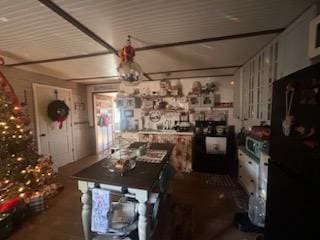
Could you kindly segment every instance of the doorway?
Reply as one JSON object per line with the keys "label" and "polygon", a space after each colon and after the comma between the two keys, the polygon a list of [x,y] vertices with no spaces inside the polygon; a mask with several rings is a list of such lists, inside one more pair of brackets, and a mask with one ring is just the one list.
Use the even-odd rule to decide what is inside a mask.
{"label": "doorway", "polygon": [[94,115],[95,134],[96,142],[96,154],[104,153],[109,150],[113,142],[113,133],[115,128],[115,124],[116,118],[115,120],[114,100],[116,96],[116,91],[111,93],[96,93],[93,95]]}
{"label": "doorway", "polygon": [[[56,168],[63,166],[74,161],[74,147],[72,123],[72,113],[71,108],[72,98],[72,90],[63,88],[39,84],[33,84],[33,90],[35,113],[37,142],[39,154],[50,155]],[[48,104],[55,100],[63,100],[69,108],[69,114],[66,120],[60,126],[60,122],[53,122],[48,116],[47,110]]]}

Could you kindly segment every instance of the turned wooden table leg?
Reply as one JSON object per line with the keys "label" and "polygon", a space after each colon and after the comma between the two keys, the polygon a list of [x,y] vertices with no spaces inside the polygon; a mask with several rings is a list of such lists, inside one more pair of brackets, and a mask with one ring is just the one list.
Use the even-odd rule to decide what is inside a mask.
{"label": "turned wooden table leg", "polygon": [[90,194],[89,190],[83,190],[82,193],[81,201],[83,205],[82,208],[82,221],[84,234],[85,240],[91,240],[91,192]]}
{"label": "turned wooden table leg", "polygon": [[148,238],[148,219],[146,215],[147,213],[147,202],[140,202],[139,200],[138,211],[139,215],[138,222],[138,230],[139,240],[147,240]]}

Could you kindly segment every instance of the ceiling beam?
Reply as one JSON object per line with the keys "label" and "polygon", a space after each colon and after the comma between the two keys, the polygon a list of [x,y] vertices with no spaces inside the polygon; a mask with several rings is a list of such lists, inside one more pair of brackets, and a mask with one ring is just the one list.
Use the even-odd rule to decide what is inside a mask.
{"label": "ceiling beam", "polygon": [[118,51],[89,29],[81,23],[66,12],[56,4],[50,0],[37,0],[57,14],[63,18],[79,30],[88,36],[102,46],[108,50],[112,52],[117,55]]}
{"label": "ceiling beam", "polygon": [[100,76],[92,77],[76,78],[68,79],[64,79],[62,80],[69,81],[79,81],[90,80],[105,79],[110,79],[121,78],[117,75],[113,75],[115,76]]}
{"label": "ceiling beam", "polygon": [[[200,78],[217,77],[230,77],[235,75],[233,74],[218,74],[214,75],[194,76],[179,77],[165,78],[165,81],[166,80],[179,80],[196,78]],[[144,80],[145,81],[159,81],[164,80],[164,79],[164,78],[158,78],[160,79]]]}
{"label": "ceiling beam", "polygon": [[[181,79],[181,80],[185,79],[200,78],[217,77],[230,77],[235,75],[233,74],[218,74],[214,75],[214,74],[212,75],[193,76],[179,77],[165,78],[166,81],[167,80],[176,80]],[[83,81],[94,81],[100,79],[104,80],[103,79],[107,80],[108,78],[108,76],[105,77],[102,76],[98,77],[85,78],[71,79],[67,79],[67,81],[74,81],[78,82]],[[154,79],[142,80],[145,81],[159,81],[164,80],[164,78],[157,78],[159,79]],[[114,81],[112,82],[105,82],[108,83],[117,83]],[[98,83],[101,84],[105,84],[103,83]],[[113,80],[115,80],[114,78]]]}
{"label": "ceiling beam", "polygon": [[[236,39],[266,35],[273,34],[277,34],[281,33],[284,29],[285,28],[277,28],[279,29],[275,29],[255,32],[251,32],[233,35],[222,36],[218,37],[201,39],[188,41],[170,43],[168,44],[152,45],[134,49],[137,51],[143,51],[156,49],[170,47],[186,45],[201,43],[207,42],[211,42],[227,40]],[[93,54],[77,55],[68,57],[48,59],[41,60],[35,61],[22,62],[13,64],[9,64],[5,66],[18,66],[36,64],[47,63],[52,62],[72,60],[92,57],[106,55],[114,53],[112,52],[107,52],[103,51],[105,52],[91,53]],[[38,1],[43,1],[47,2],[44,0],[40,0]]]}
{"label": "ceiling beam", "polygon": [[188,69],[174,70],[168,71],[152,72],[147,73],[150,75],[160,74],[175,73],[186,72],[193,71],[197,71],[214,70],[226,69],[233,68],[239,68],[242,66],[240,65],[232,65],[228,66],[213,67],[201,68]]}
{"label": "ceiling beam", "polygon": [[[108,50],[112,53],[118,56],[118,50],[117,50],[108,43],[106,42],[92,31],[77,20],[61,8],[56,4],[50,0],[37,0],[39,1],[50,9],[57,14],[63,18],[78,29],[89,37]],[[148,74],[144,73],[143,74],[144,76],[150,80],[151,80],[150,76]]]}
{"label": "ceiling beam", "polygon": [[[217,70],[235,68],[239,68],[242,66],[240,65],[231,65],[229,66],[221,66],[215,67],[199,68],[189,69],[173,70],[169,71],[153,72],[145,73],[143,74],[153,75],[160,74],[177,73],[194,71],[198,71]],[[119,76],[117,75],[113,75],[108,76],[103,76],[89,77],[79,78],[63,79],[66,81],[78,81],[104,79],[112,79],[119,78]],[[148,80],[152,80],[151,78],[149,79],[146,75],[146,78],[148,78]],[[195,77],[197,77],[196,75]],[[181,78],[183,78],[182,76]]]}
{"label": "ceiling beam", "polygon": [[236,39],[242,38],[255,37],[265,35],[274,34],[278,34],[284,31],[286,29],[284,28],[279,28],[277,29],[265,30],[261,31],[251,32],[238,34],[222,36],[218,37],[207,38],[195,40],[177,42],[164,44],[152,45],[134,49],[137,51],[139,51],[152,50],[162,48],[174,47],[179,46],[185,45],[198,44],[207,42],[211,42]]}

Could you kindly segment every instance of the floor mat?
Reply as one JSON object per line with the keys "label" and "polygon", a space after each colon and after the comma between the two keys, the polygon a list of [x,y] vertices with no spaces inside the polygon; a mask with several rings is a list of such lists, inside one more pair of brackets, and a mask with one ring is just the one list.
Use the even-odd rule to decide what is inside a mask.
{"label": "floor mat", "polygon": [[236,185],[235,183],[229,175],[223,175],[204,173],[196,173],[199,175],[200,179],[204,181],[206,184],[215,185],[213,186],[230,187],[236,187]]}

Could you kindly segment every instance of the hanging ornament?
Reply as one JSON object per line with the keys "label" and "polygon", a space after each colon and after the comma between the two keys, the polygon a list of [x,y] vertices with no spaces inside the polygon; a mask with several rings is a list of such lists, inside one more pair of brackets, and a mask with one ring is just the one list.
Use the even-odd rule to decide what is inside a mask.
{"label": "hanging ornament", "polygon": [[127,44],[120,50],[118,54],[121,60],[121,62],[118,67],[117,70],[118,71],[121,78],[124,82],[125,83],[129,85],[138,85],[141,81],[142,76],[143,74],[142,69],[140,65],[134,61],[135,51],[135,50],[131,45],[131,40],[129,35],[128,37]]}
{"label": "hanging ornament", "polygon": [[286,87],[285,95],[286,103],[286,113],[285,118],[282,123],[283,134],[286,136],[289,136],[291,131],[291,128],[293,124],[294,118],[294,116],[291,116],[291,111],[294,94],[295,89],[293,85],[289,83]]}
{"label": "hanging ornament", "polygon": [[59,122],[59,128],[60,130],[63,126],[63,123],[67,118],[69,114],[69,108],[64,101],[60,100],[55,100],[50,103],[49,104],[47,109],[48,115],[48,116],[52,121],[56,121]]}

